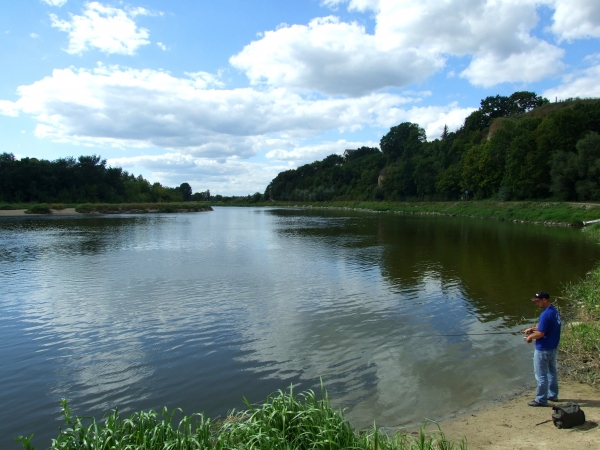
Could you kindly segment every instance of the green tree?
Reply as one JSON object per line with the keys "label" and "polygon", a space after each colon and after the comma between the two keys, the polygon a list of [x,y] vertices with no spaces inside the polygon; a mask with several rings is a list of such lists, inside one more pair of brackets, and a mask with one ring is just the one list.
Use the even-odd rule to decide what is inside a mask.
{"label": "green tree", "polygon": [[426,134],[424,129],[417,124],[405,122],[391,128],[389,132],[381,138],[380,145],[381,151],[392,159],[409,158],[417,154],[423,143],[426,142]]}
{"label": "green tree", "polygon": [[184,202],[190,201],[192,198],[192,189],[188,182],[183,182],[179,187],[180,193],[181,191],[182,198]]}
{"label": "green tree", "polygon": [[589,200],[600,200],[600,135],[595,132],[590,132],[577,143],[577,169],[578,179],[575,186],[578,200],[582,201]]}

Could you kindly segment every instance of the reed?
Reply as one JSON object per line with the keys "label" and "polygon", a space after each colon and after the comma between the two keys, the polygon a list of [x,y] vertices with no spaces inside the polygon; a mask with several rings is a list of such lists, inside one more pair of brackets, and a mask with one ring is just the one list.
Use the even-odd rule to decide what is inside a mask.
{"label": "reed", "polygon": [[[440,430],[429,432],[424,424],[416,436],[400,432],[393,435],[385,434],[374,425],[372,429],[357,431],[344,419],[343,412],[332,407],[326,392],[322,387],[320,398],[312,391],[307,391],[295,396],[291,387],[289,393],[281,391],[267,398],[264,404],[256,406],[246,402],[248,410],[230,413],[224,421],[214,421],[201,414],[186,416],[179,409],[169,412],[165,407],[160,414],[154,411],[133,413],[129,418],[123,419],[115,409],[98,422],[94,418],[73,416],[66,400],[61,400],[62,410],[66,425],[52,441],[49,450],[76,450],[148,450],[253,449],[260,450],[299,449],[331,450],[335,449],[394,450],[443,450],[466,449],[466,440],[454,441],[448,440]],[[15,438],[27,450],[33,450],[32,436]]]}

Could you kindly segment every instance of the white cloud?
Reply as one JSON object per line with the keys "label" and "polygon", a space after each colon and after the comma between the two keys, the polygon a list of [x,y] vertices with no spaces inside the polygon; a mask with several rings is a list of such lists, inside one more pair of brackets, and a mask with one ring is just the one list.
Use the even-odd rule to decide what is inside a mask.
{"label": "white cloud", "polygon": [[232,65],[245,72],[251,83],[325,93],[356,96],[390,87],[400,87],[424,80],[444,66],[449,56],[472,57],[471,65],[461,73],[473,84],[487,87],[506,82],[530,83],[558,73],[564,68],[561,62],[564,50],[531,34],[538,24],[537,6],[551,0],[484,0],[405,0],[401,2],[394,0],[322,0],[322,5],[332,8],[347,4],[349,9],[359,11],[374,10],[376,25],[374,34],[369,34],[361,24],[343,22],[332,16],[314,19],[307,25],[283,25],[272,31],[268,31],[230,59]]}
{"label": "white cloud", "polygon": [[[376,34],[383,40],[405,47],[414,47],[443,55],[472,56],[471,65],[461,74],[474,84],[488,87],[505,82],[533,82],[556,73],[563,67],[560,61],[564,51],[532,35],[531,31],[537,26],[538,18],[535,1],[458,0],[450,1],[426,0],[409,0],[401,2],[390,0],[381,0],[377,18]],[[526,69],[533,60],[535,70]]]}
{"label": "white cloud", "polygon": [[215,87],[220,88],[224,87],[224,83],[220,81],[220,74],[216,76],[206,72],[201,71],[197,72],[184,72],[187,76],[194,80],[194,87],[200,89],[205,89],[209,87]]}
{"label": "white cloud", "polygon": [[571,42],[575,39],[588,38],[600,38],[600,2],[591,0],[555,0],[555,11],[553,17],[553,22],[551,29],[561,41],[565,40]]}
{"label": "white cloud", "polygon": [[157,46],[162,50],[165,51],[167,50],[167,46],[161,42],[157,42]]}
{"label": "white cloud", "polygon": [[9,101],[4,100],[0,100],[0,114],[3,115],[7,116],[16,117],[18,116],[18,107],[16,103]]}
{"label": "white cloud", "polygon": [[532,83],[557,74],[564,70],[564,64],[560,61],[564,54],[564,50],[541,40],[528,37],[524,37],[523,42],[535,41],[528,45],[524,45],[523,52],[514,52],[505,57],[493,51],[477,53],[468,68],[461,73],[461,77],[467,78],[474,85],[486,87],[491,87],[504,82],[521,82]]}
{"label": "white cloud", "polygon": [[51,6],[53,6],[62,7],[65,3],[66,5],[67,0],[41,0],[45,3]]}
{"label": "white cloud", "polygon": [[2,103],[5,115],[21,111],[34,117],[38,122],[35,132],[37,136],[63,142],[86,144],[168,148],[199,156],[248,158],[266,147],[268,139],[305,139],[330,130],[343,132],[358,130],[366,126],[377,125],[390,108],[408,104],[420,99],[384,93],[349,99],[330,98],[322,99],[309,99],[281,88],[260,91],[249,88],[226,90],[208,88],[219,84],[218,77],[202,72],[188,74],[188,78],[177,78],[163,71],[100,66],[92,70],[68,68],[54,71],[53,75],[18,89],[19,101]]}
{"label": "white cloud", "polygon": [[411,122],[420,125],[426,132],[428,140],[435,140],[441,136],[444,126],[447,125],[450,131],[454,131],[463,125],[465,118],[477,108],[462,108],[455,102],[445,106],[414,107],[409,109],[393,108],[388,109],[385,114],[381,114],[378,119],[379,125],[388,128],[403,122]]}
{"label": "white cloud", "polygon": [[266,187],[278,173],[290,167],[282,165],[269,165],[262,163],[254,163],[245,161],[227,160],[221,161],[213,159],[199,158],[174,152],[155,156],[142,156],[118,158],[112,158],[108,160],[108,165],[121,167],[130,171],[135,167],[141,167],[152,173],[152,180],[157,180],[166,186],[176,186],[185,181],[189,183],[195,192],[203,191],[209,189],[213,195],[217,194],[228,195],[246,195],[253,192],[263,192]]}
{"label": "white cloud", "polygon": [[322,0],[320,5],[336,10],[339,5],[348,3],[348,9],[352,11],[357,11],[376,10],[379,4],[379,0]]}
{"label": "white cloud", "polygon": [[597,81],[600,80],[600,65],[596,65],[583,71],[570,74],[564,77],[563,84],[544,92],[543,96],[552,100],[556,98],[561,99],[573,98],[577,97],[584,98],[588,98],[592,97],[596,98],[600,98],[600,83]]}
{"label": "white cloud", "polygon": [[333,142],[323,142],[318,144],[312,145],[297,146],[292,149],[285,149],[277,148],[268,152],[266,156],[268,159],[278,161],[291,161],[297,163],[311,162],[316,160],[320,160],[332,154],[343,154],[345,149],[356,149],[364,146],[371,147],[375,147],[379,148],[379,143],[372,141],[363,142],[349,141],[343,139]]}
{"label": "white cloud", "polygon": [[353,96],[363,95],[386,87],[406,85],[424,79],[443,66],[444,60],[440,55],[418,50],[412,47],[388,49],[386,44],[376,37],[367,33],[364,27],[356,23],[345,23],[331,16],[312,20],[307,26],[301,25],[285,26],[273,31],[266,31],[263,38],[248,45],[241,52],[230,59],[231,65],[245,72],[251,83],[305,90],[316,90],[326,94],[345,94]]}
{"label": "white cloud", "polygon": [[30,33],[30,37],[36,39],[34,38],[38,38],[40,36],[35,33]]}
{"label": "white cloud", "polygon": [[105,6],[97,2],[86,3],[86,8],[82,15],[72,15],[69,21],[60,19],[54,14],[50,14],[52,26],[69,34],[69,45],[66,51],[72,54],[81,54],[85,51],[95,48],[108,54],[116,54],[133,55],[139,47],[150,43],[148,30],[137,26],[133,19],[139,15],[150,15],[150,12],[142,8],[138,8],[127,11],[121,9]]}

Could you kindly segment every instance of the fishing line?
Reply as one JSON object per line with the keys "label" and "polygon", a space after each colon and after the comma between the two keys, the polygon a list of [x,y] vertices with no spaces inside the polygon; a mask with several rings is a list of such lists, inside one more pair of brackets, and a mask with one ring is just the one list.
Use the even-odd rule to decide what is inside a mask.
{"label": "fishing line", "polygon": [[495,332],[473,333],[447,334],[436,334],[416,335],[412,335],[408,336],[404,335],[404,337],[412,338],[435,337],[449,337],[472,336],[496,335],[517,335],[524,334],[520,331],[516,331],[510,332],[507,331],[503,332]]}

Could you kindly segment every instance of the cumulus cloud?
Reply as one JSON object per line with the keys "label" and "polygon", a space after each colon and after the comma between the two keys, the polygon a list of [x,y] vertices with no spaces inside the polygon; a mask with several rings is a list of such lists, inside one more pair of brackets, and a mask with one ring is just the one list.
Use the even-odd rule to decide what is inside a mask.
{"label": "cumulus cloud", "polygon": [[139,47],[150,43],[148,30],[139,28],[133,19],[139,15],[151,15],[149,11],[143,8],[136,8],[128,11],[103,5],[97,2],[86,3],[86,8],[82,15],[70,15],[70,20],[61,20],[54,14],[50,14],[52,26],[69,34],[69,45],[66,51],[72,54],[81,54],[85,51],[95,48],[108,54],[114,54],[133,55]]}
{"label": "cumulus cloud", "polygon": [[67,0],[41,0],[45,3],[51,6],[55,6],[60,7],[66,4]]}
{"label": "cumulus cloud", "polygon": [[460,108],[457,103],[454,102],[446,106],[439,106],[413,107],[409,109],[395,108],[388,109],[385,114],[381,114],[378,119],[379,125],[386,128],[389,128],[403,122],[410,122],[418,124],[425,129],[428,140],[435,140],[441,136],[444,126],[447,125],[450,131],[455,131],[463,125],[465,118],[477,108]]}
{"label": "cumulus cloud", "polygon": [[440,56],[417,51],[413,48],[399,48],[390,50],[374,36],[367,34],[364,27],[356,23],[340,22],[338,18],[331,16],[312,20],[307,26],[301,25],[283,26],[274,31],[267,31],[261,39],[246,46],[241,52],[230,59],[231,65],[245,72],[252,84],[266,84],[272,86],[312,90],[316,90],[326,94],[345,94],[353,96],[363,95],[386,87],[406,85],[414,81],[423,80],[443,65],[443,60]]}
{"label": "cumulus cloud", "polygon": [[563,99],[579,97],[581,98],[600,97],[600,85],[597,80],[600,80],[600,65],[596,65],[585,70],[570,74],[564,77],[563,84],[544,92],[543,96],[550,99]]}
{"label": "cumulus cloud", "polygon": [[564,54],[564,50],[541,40],[525,36],[522,42],[535,41],[523,46],[522,52],[514,52],[505,56],[492,51],[483,51],[476,54],[468,68],[461,73],[461,77],[467,78],[474,85],[486,87],[491,87],[504,82],[522,82],[531,83],[560,73],[564,68],[564,64],[560,61]]}
{"label": "cumulus cloud", "polygon": [[227,90],[212,88],[220,85],[218,77],[202,72],[190,73],[187,78],[177,78],[166,72],[100,65],[92,70],[68,68],[54,71],[52,75],[29,85],[18,87],[18,101],[1,103],[5,114],[21,111],[34,117],[38,122],[35,132],[37,136],[63,142],[178,149],[189,154],[218,157],[236,156],[244,158],[254,155],[271,138],[304,139],[330,130],[351,131],[378,124],[389,109],[416,102],[419,98],[382,93],[356,98],[332,98],[310,99],[284,89],[259,90],[244,88]]}
{"label": "cumulus cloud", "polygon": [[449,1],[429,0],[350,0],[323,0],[322,5],[332,8],[345,4],[353,11],[375,10],[376,25],[374,34],[369,34],[363,26],[355,22],[347,23],[333,16],[314,19],[307,25],[282,25],[278,29],[266,32],[230,59],[231,64],[245,73],[252,84],[318,91],[325,94],[356,96],[390,87],[400,87],[426,79],[445,65],[449,56],[472,57],[471,65],[461,74],[474,84],[487,87],[506,82],[533,82],[558,73],[563,67],[561,60],[564,53],[560,48],[533,35],[539,20],[537,11],[540,1],[453,0]]}
{"label": "cumulus cloud", "polygon": [[329,8],[334,10],[338,9],[339,5],[344,4],[348,4],[348,9],[352,11],[365,11],[369,9],[373,10],[377,9],[379,4],[379,0],[322,0],[321,5]]}
{"label": "cumulus cloud", "polygon": [[582,0],[555,0],[555,11],[553,17],[553,23],[551,27],[552,32],[556,34],[560,41],[565,40],[571,42],[575,39],[588,38],[600,38],[600,2],[596,1]]}
{"label": "cumulus cloud", "polygon": [[18,107],[16,103],[9,101],[4,100],[0,100],[0,114],[2,115],[16,117],[18,116]]}
{"label": "cumulus cloud", "polygon": [[271,160],[280,161],[291,161],[295,163],[311,162],[316,160],[320,160],[332,154],[343,154],[345,149],[356,149],[364,146],[369,147],[379,147],[379,143],[372,141],[348,141],[344,139],[333,142],[323,142],[318,144],[312,145],[297,146],[291,149],[276,148],[267,152],[266,157]]}

